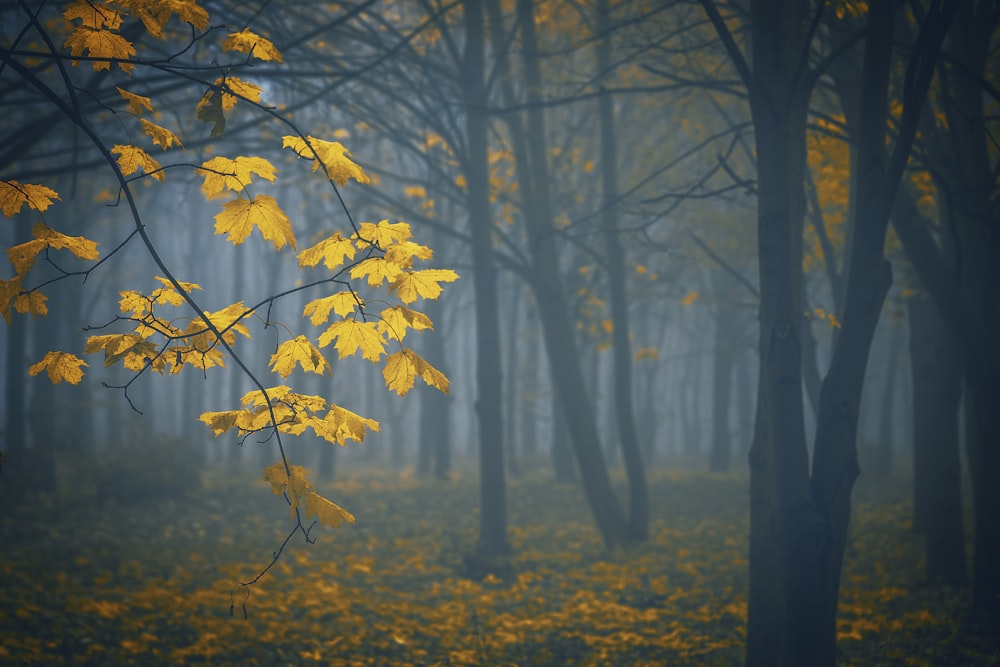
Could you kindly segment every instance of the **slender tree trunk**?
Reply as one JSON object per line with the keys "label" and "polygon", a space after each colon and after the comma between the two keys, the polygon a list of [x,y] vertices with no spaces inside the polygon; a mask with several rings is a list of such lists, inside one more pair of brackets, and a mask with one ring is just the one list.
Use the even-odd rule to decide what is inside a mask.
{"label": "slender tree trunk", "polygon": [[[626,292],[626,260],[618,228],[616,202],[618,196],[617,173],[618,167],[613,102],[611,95],[605,91],[598,99],[600,126],[600,154],[602,189],[602,226],[605,238],[605,248],[613,328],[612,333],[615,415],[629,489],[628,531],[631,539],[644,540],[648,538],[649,513],[647,483],[635,423],[632,390],[632,361],[628,299]],[[605,36],[597,42],[597,76],[605,76],[612,68],[610,46],[611,23],[608,0],[598,0],[596,8],[599,32]]]}
{"label": "slender tree trunk", "polygon": [[959,452],[959,410],[962,374],[960,361],[951,336],[932,301],[924,297],[914,297],[908,303],[910,326],[910,355],[913,372],[914,466],[914,529],[925,538],[926,576],[928,583],[962,584],[967,578],[961,490],[961,468]]}
{"label": "slender tree trunk", "polygon": [[492,221],[489,207],[487,119],[485,105],[486,101],[483,76],[485,51],[483,6],[476,0],[464,0],[463,7],[466,41],[463,63],[463,91],[465,108],[467,149],[466,158],[467,193],[472,245],[475,301],[477,354],[477,411],[479,424],[481,513],[479,551],[487,557],[508,553],[507,531],[503,425],[501,406],[502,395],[497,282],[492,245]]}
{"label": "slender tree trunk", "polygon": [[[451,465],[447,454],[450,450],[450,397],[431,387],[422,387],[418,390],[420,398],[418,457],[418,473],[423,476],[433,475],[439,479],[446,478]],[[425,359],[435,367],[443,371],[447,368],[444,337],[441,331],[444,318],[443,305],[438,301],[429,301],[424,311],[436,325],[434,334],[423,339],[422,353]]]}

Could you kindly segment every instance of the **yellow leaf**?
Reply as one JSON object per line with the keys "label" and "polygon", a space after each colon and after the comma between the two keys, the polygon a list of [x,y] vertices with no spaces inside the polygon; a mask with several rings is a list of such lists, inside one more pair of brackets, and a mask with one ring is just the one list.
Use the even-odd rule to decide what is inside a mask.
{"label": "yellow leaf", "polygon": [[[250,335],[246,326],[242,323],[242,319],[248,315],[246,308],[242,301],[230,305],[220,310],[205,314],[215,327],[221,331],[226,342],[231,343],[235,341],[235,333],[239,333],[249,339]],[[204,323],[199,320],[195,320],[190,324],[200,329],[204,327]]]}
{"label": "yellow leaf", "polygon": [[43,316],[47,316],[48,312],[46,303],[47,297],[39,291],[33,291],[32,292],[22,293],[16,296],[13,302],[13,305],[17,312],[23,314],[30,312],[34,317]]}
{"label": "yellow leaf", "polygon": [[47,371],[50,381],[55,384],[65,381],[74,385],[80,382],[84,374],[81,367],[89,364],[72,354],[55,351],[50,351],[45,354],[42,360],[32,365],[29,369],[29,376],[36,376],[43,371]]}
{"label": "yellow leaf", "polygon": [[7,252],[9,261],[15,269],[16,274],[22,276],[27,273],[33,265],[38,255],[48,245],[43,241],[38,239],[34,239],[7,249]]}
{"label": "yellow leaf", "polygon": [[327,527],[339,527],[345,521],[352,524],[356,521],[354,515],[332,502],[310,490],[305,497],[305,501],[304,516],[308,518],[315,515],[322,526]]}
{"label": "yellow leaf", "polygon": [[385,260],[397,266],[401,269],[408,269],[412,267],[414,259],[425,260],[433,259],[433,249],[410,241],[405,241],[393,245],[388,248],[385,253]]}
{"label": "yellow leaf", "polygon": [[235,106],[241,97],[253,102],[260,102],[261,95],[263,88],[253,83],[245,81],[236,77],[221,77],[215,81],[215,84],[223,88],[221,100],[221,107],[224,112],[231,111]]}
{"label": "yellow leaf", "polygon": [[44,242],[49,247],[57,249],[68,249],[77,257],[84,260],[99,260],[99,254],[97,249],[98,243],[84,237],[72,237],[64,235],[41,223],[36,223],[33,227],[32,232],[35,237]]}
{"label": "yellow leaf", "polygon": [[120,311],[124,314],[132,314],[137,317],[140,317],[149,311],[151,304],[151,299],[137,291],[132,290],[121,291],[119,305]]}
{"label": "yellow leaf", "polygon": [[93,2],[89,0],[75,0],[63,11],[63,18],[68,21],[80,20],[83,26],[94,29],[107,28],[113,30],[118,30],[122,24],[123,15],[115,6],[108,2]]}
{"label": "yellow leaf", "polygon": [[[134,64],[127,62],[131,56],[137,55],[133,44],[120,35],[105,28],[93,28],[81,25],[73,30],[66,39],[64,46],[69,48],[72,56],[82,56],[86,53],[93,59],[92,64],[94,71],[106,70],[110,71],[111,61],[115,60],[122,71],[129,74],[134,68]],[[72,65],[77,66],[80,61],[74,60]]]}
{"label": "yellow leaf", "polygon": [[386,388],[403,396],[412,388],[417,374],[416,364],[405,354],[406,350],[388,355],[383,372]]}
{"label": "yellow leaf", "polygon": [[115,87],[122,98],[127,102],[130,109],[134,114],[139,115],[145,110],[152,112],[154,111],[150,98],[132,93],[120,87]]}
{"label": "yellow leaf", "polygon": [[171,0],[163,9],[165,16],[161,22],[165,24],[169,18],[168,12],[175,13],[182,22],[189,23],[199,30],[205,31],[209,24],[209,16],[206,10],[197,4],[196,0]]}
{"label": "yellow leaf", "polygon": [[335,347],[341,359],[353,355],[360,349],[364,358],[377,363],[384,353],[385,343],[374,322],[360,322],[355,319],[344,319],[331,325],[319,338],[319,347],[325,347],[336,339]]}
{"label": "yellow leaf", "polygon": [[273,43],[247,29],[235,33],[230,33],[222,46],[223,51],[233,51],[250,54],[263,61],[283,62],[282,56]]}
{"label": "yellow leaf", "polygon": [[288,135],[283,137],[283,148],[291,148],[299,157],[315,160],[318,155],[319,160],[313,163],[312,171],[318,170],[321,165],[325,166],[328,177],[342,188],[349,179],[353,178],[360,183],[367,184],[371,181],[359,165],[351,160],[351,155],[340,142],[329,142],[309,136],[304,141],[301,137]]}
{"label": "yellow leaf", "polygon": [[446,394],[450,392],[450,384],[448,378],[443,374],[410,349],[406,348],[389,356],[383,371],[386,387],[402,396],[406,394],[413,386],[415,378],[419,376],[427,385],[435,388]]}
{"label": "yellow leaf", "polygon": [[384,310],[380,313],[379,329],[384,333],[401,342],[405,336],[407,329],[422,330],[433,329],[433,324],[429,317],[423,313],[398,305]]}
{"label": "yellow leaf", "polygon": [[409,197],[420,198],[426,198],[426,189],[422,186],[408,186],[404,188],[404,195]]}
{"label": "yellow leaf", "polygon": [[117,161],[123,176],[130,176],[141,168],[145,174],[150,175],[158,181],[164,181],[164,175],[160,164],[140,148],[129,145],[116,145],[111,148],[112,153],[120,156]]}
{"label": "yellow leaf", "polygon": [[18,213],[26,202],[31,209],[43,212],[51,205],[52,201],[60,199],[59,195],[54,190],[42,185],[22,184],[15,180],[8,181],[0,180],[0,211],[9,218]]}
{"label": "yellow leaf", "polygon": [[355,248],[351,240],[342,237],[341,232],[337,232],[313,246],[303,251],[298,255],[299,267],[311,267],[322,261],[329,270],[333,270],[343,264],[345,260],[352,260],[355,255]]}
{"label": "yellow leaf", "polygon": [[151,137],[154,145],[160,146],[162,150],[166,150],[175,144],[179,147],[182,147],[181,140],[170,130],[153,123],[145,119],[140,119],[144,132]]}
{"label": "yellow leaf", "polygon": [[0,279],[0,313],[9,325],[11,322],[11,305],[21,292],[23,281],[23,275],[16,275],[8,280]]}
{"label": "yellow leaf", "polygon": [[300,335],[295,338],[282,343],[271,357],[269,362],[272,372],[277,372],[283,377],[290,375],[298,362],[304,371],[316,373],[321,375],[330,371],[330,366],[319,350],[305,335]]}
{"label": "yellow leaf", "polygon": [[359,247],[363,247],[368,244],[375,245],[383,249],[387,249],[392,245],[408,241],[412,236],[410,225],[404,222],[394,223],[389,223],[388,219],[384,219],[377,223],[362,222],[357,233],[351,237],[360,240]]}
{"label": "yellow leaf", "polygon": [[276,179],[277,170],[270,162],[263,158],[255,157],[238,156],[232,159],[219,156],[202,163],[201,168],[206,172],[202,186],[202,190],[205,196],[210,199],[222,193],[227,189],[237,192],[241,192],[251,184],[253,173],[272,183]]}
{"label": "yellow leaf", "polygon": [[330,442],[343,446],[347,445],[347,440],[352,439],[358,442],[363,442],[366,435],[366,429],[377,432],[381,429],[378,422],[372,419],[363,417],[336,405],[331,405],[329,410],[322,420],[313,420],[310,424],[317,436],[325,439]]}
{"label": "yellow leaf", "polygon": [[362,261],[350,269],[350,275],[352,279],[359,279],[366,276],[368,286],[376,287],[387,281],[392,282],[401,272],[398,266],[388,261],[382,257],[371,257]]}
{"label": "yellow leaf", "polygon": [[205,423],[212,429],[213,433],[216,437],[236,427],[238,418],[246,411],[243,410],[234,410],[236,411],[213,412],[207,412],[203,413],[199,416],[199,420]]}
{"label": "yellow leaf", "polygon": [[238,246],[246,240],[255,225],[265,239],[272,242],[279,251],[286,243],[295,248],[295,240],[289,220],[277,204],[275,199],[267,195],[258,195],[250,199],[238,198],[223,204],[223,212],[215,216],[215,234],[228,234],[229,241]]}
{"label": "yellow leaf", "polygon": [[283,462],[278,462],[264,469],[261,480],[270,483],[273,493],[277,495],[285,494],[291,505],[290,510],[293,518],[297,509],[302,506],[304,497],[313,489],[312,485],[307,481],[305,468],[289,464],[287,473]]}
{"label": "yellow leaf", "polygon": [[392,282],[390,290],[396,293],[404,303],[411,303],[419,298],[436,299],[442,291],[441,282],[452,282],[458,279],[458,274],[451,270],[443,269],[427,269],[418,271],[406,271],[397,276]]}
{"label": "yellow leaf", "polygon": [[682,302],[683,306],[689,306],[693,304],[699,297],[699,293],[696,291],[691,291],[683,297]]}
{"label": "yellow leaf", "polygon": [[346,317],[354,312],[359,303],[359,297],[349,291],[342,291],[330,296],[314,300],[306,304],[303,311],[303,317],[311,316],[310,320],[313,326],[317,326],[327,321],[331,310],[342,317]]}

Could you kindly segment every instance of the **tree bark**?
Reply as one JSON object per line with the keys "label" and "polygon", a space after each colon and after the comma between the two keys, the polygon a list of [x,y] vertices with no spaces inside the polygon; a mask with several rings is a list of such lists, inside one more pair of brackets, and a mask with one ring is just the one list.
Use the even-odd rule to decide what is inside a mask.
{"label": "tree bark", "polygon": [[488,557],[508,553],[502,411],[501,362],[496,270],[492,247],[492,224],[489,205],[487,124],[483,73],[485,52],[484,21],[481,3],[476,0],[464,0],[463,7],[466,41],[463,62],[463,90],[466,118],[466,139],[468,147],[466,157],[467,194],[472,242],[477,348],[477,409],[479,428],[480,458],[480,492],[481,511],[479,551]]}
{"label": "tree bark", "polygon": [[597,426],[580,367],[578,348],[570,318],[559,267],[558,234],[554,224],[549,197],[549,183],[543,110],[541,106],[541,81],[533,2],[529,0],[517,0],[517,14],[522,34],[524,79],[527,90],[528,113],[528,160],[534,186],[534,195],[527,216],[533,274],[531,283],[537,304],[553,378],[566,421],[588,504],[606,547],[618,545],[630,540],[626,521],[611,485],[598,434]]}
{"label": "tree bark", "polygon": [[908,300],[910,327],[910,355],[913,372],[914,468],[914,529],[925,538],[926,570],[927,583],[960,584],[966,582],[967,574],[961,488],[961,469],[959,451],[959,410],[962,375],[960,361],[953,341],[932,301],[920,296]]}
{"label": "tree bark", "polygon": [[[606,268],[608,277],[612,320],[612,339],[615,415],[629,489],[628,529],[630,537],[635,540],[648,540],[649,520],[648,492],[644,466],[635,425],[632,390],[632,360],[626,279],[626,258],[621,243],[617,220],[616,201],[618,196],[617,173],[618,167],[612,96],[604,90],[598,99],[600,126],[600,156],[602,187],[602,211],[601,222],[605,240]],[[610,46],[611,25],[608,0],[598,0],[596,9],[598,32],[604,36],[597,43],[597,76],[605,76],[612,68]]]}

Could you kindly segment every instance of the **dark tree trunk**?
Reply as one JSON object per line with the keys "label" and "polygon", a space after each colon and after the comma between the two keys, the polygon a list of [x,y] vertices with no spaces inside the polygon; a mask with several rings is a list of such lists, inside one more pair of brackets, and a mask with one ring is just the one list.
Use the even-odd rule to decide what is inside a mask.
{"label": "dark tree trunk", "polygon": [[528,111],[527,158],[534,185],[534,195],[526,213],[533,271],[531,284],[538,308],[553,379],[565,417],[588,504],[604,543],[611,547],[629,540],[626,520],[611,486],[592,407],[585,387],[574,329],[571,323],[559,267],[558,238],[551,209],[543,109],[539,103],[541,96],[541,80],[533,1],[517,0],[517,13],[522,35],[524,79],[527,91]]}
{"label": "dark tree trunk", "polygon": [[[419,387],[420,406],[418,432],[418,455],[417,470],[419,475],[427,477],[433,475],[439,479],[446,478],[450,469],[451,432],[450,427],[450,398],[436,389],[429,387]],[[447,368],[443,327],[444,310],[440,301],[428,301],[424,311],[435,324],[435,331],[422,339],[422,355],[430,364],[446,373]]]}
{"label": "dark tree trunk", "polygon": [[959,451],[959,410],[962,375],[960,361],[952,339],[933,302],[924,297],[914,297],[908,303],[910,326],[910,356],[913,373],[914,467],[914,529],[924,537],[926,549],[926,578],[929,583],[961,584],[967,577],[961,489],[961,469]]}
{"label": "dark tree trunk", "polygon": [[760,282],[760,368],[757,419],[750,457],[751,479],[750,589],[747,650],[747,665],[832,666],[836,660],[836,614],[841,570],[849,520],[851,490],[858,473],[856,438],[858,410],[870,344],[892,273],[882,254],[888,216],[905,165],[940,44],[952,16],[932,11],[923,27],[928,30],[907,73],[907,94],[892,157],[883,167],[895,4],[890,0],[870,2],[860,99],[860,114],[854,138],[859,151],[853,176],[859,184],[852,219],[842,328],[835,345],[831,367],[820,388],[811,476],[805,439],[802,396],[802,240],[804,203],[805,127],[811,78],[802,59],[809,51],[809,6],[796,0],[751,2],[752,72],[711,1],[702,2],[749,89],[757,150],[758,184],[758,251]]}
{"label": "dark tree trunk", "polygon": [[[605,92],[598,99],[600,126],[600,156],[602,187],[602,211],[601,222],[605,239],[606,267],[608,277],[613,328],[612,339],[615,415],[629,489],[628,532],[633,540],[648,539],[649,519],[648,492],[644,466],[635,425],[632,390],[632,358],[626,282],[626,260],[618,228],[616,202],[618,196],[617,173],[618,166],[613,101],[611,95]],[[612,70],[610,44],[612,34],[608,0],[598,0],[596,9],[599,32],[605,36],[597,42],[597,71],[599,77]]]}
{"label": "dark tree trunk", "polygon": [[476,0],[466,0],[463,5],[466,40],[463,62],[463,89],[466,120],[466,159],[467,193],[472,241],[477,351],[476,358],[477,408],[480,449],[480,537],[478,548],[483,555],[494,556],[508,553],[503,425],[501,403],[502,397],[497,280],[492,244],[492,221],[489,204],[487,119],[485,106],[484,71],[485,44],[483,6]]}

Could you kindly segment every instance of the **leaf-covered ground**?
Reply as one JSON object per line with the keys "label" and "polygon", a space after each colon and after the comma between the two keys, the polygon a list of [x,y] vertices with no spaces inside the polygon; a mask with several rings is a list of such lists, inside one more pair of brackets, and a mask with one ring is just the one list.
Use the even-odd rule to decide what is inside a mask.
{"label": "leaf-covered ground", "polygon": [[[654,518],[650,543],[632,550],[608,553],[603,550],[578,487],[555,484],[543,473],[510,483],[509,498],[513,554],[494,577],[474,557],[477,492],[471,477],[442,485],[397,474],[359,472],[320,490],[358,515],[358,525],[320,532],[315,546],[294,538],[279,563],[251,592],[244,621],[239,593],[230,618],[230,589],[265,565],[285,535],[287,510],[264,484],[241,485],[217,475],[188,498],[125,508],[111,502],[101,505],[71,496],[3,512],[0,522],[0,664],[85,665],[202,663],[217,665],[740,665],[746,608],[746,479],[697,473],[654,474],[651,489]],[[843,665],[1000,665],[1000,641],[990,621],[965,612],[965,591],[921,587],[920,543],[909,531],[908,489],[903,482],[866,488],[863,480],[857,491],[853,538],[847,559],[839,629]]]}

